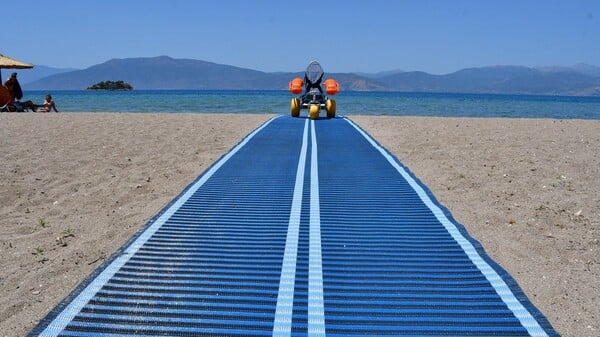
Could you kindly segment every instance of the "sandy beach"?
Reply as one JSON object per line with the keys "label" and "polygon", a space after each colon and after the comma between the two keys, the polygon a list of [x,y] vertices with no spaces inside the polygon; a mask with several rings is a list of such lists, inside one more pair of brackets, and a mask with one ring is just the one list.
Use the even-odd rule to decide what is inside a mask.
{"label": "sandy beach", "polygon": [[[271,115],[88,113],[30,114],[1,113],[0,118],[0,293],[0,336],[24,336],[60,301],[201,173]],[[492,258],[513,276],[530,299],[545,315],[561,336],[600,336],[600,155],[600,120],[497,119],[354,116],[354,120],[391,152],[431,189],[436,197],[485,249]]]}

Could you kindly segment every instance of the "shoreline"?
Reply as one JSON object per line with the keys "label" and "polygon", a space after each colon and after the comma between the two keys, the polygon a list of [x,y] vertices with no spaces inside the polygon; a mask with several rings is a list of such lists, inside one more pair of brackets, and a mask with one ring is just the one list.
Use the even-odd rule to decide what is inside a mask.
{"label": "shoreline", "polygon": [[[0,189],[0,252],[3,257],[0,267],[1,294],[5,302],[0,313],[0,331],[13,331],[23,336],[75,287],[208,167],[272,115],[251,114],[119,113],[61,113],[57,114],[0,114],[0,145],[3,149],[0,179],[7,182]],[[503,118],[350,116],[354,121],[394,155],[430,189],[435,196],[483,247],[488,255],[512,276],[534,304],[562,336],[595,336],[598,332],[599,275],[600,161],[595,154],[600,147],[600,120],[513,119]]]}
{"label": "shoreline", "polygon": [[[519,118],[526,116],[533,118],[570,118],[600,120],[600,98],[559,96],[506,95],[457,93],[391,92],[371,92],[353,91],[340,93],[337,98],[344,114],[351,116],[364,114],[376,116],[397,116],[407,114],[414,116],[433,117],[437,116],[477,118],[483,116],[493,118]],[[235,90],[140,90],[135,94],[125,94],[121,92],[107,92],[97,93],[86,91],[74,91],[52,92],[59,110],[67,112],[105,112],[182,113],[241,113],[256,114],[269,113],[289,115],[290,91],[283,90],[267,91]],[[48,91],[26,91],[26,100],[30,99],[34,102],[41,102]]]}

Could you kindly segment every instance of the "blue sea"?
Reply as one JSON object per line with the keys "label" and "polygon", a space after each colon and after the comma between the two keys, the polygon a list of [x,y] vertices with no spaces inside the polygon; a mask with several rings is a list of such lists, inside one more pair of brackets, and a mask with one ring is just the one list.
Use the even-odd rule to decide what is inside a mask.
{"label": "blue sea", "polygon": [[[337,114],[346,116],[357,115],[422,116],[471,117],[551,118],[566,119],[600,119],[600,97],[545,96],[519,95],[426,93],[378,92],[342,92],[334,97],[337,103]],[[220,90],[135,90],[133,91],[55,91],[51,92],[59,110],[66,112],[136,112],[169,113],[174,112],[187,113],[244,113],[261,114],[266,113],[289,114],[289,105],[292,95],[286,91]],[[48,91],[25,91],[23,100],[31,100],[40,105]]]}

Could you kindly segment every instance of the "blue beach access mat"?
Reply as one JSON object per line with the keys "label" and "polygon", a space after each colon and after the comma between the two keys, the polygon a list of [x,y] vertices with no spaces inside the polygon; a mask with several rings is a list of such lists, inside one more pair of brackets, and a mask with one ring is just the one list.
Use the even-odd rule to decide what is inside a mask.
{"label": "blue beach access mat", "polygon": [[30,336],[88,337],[93,336],[558,336],[548,322],[523,294],[510,276],[486,256],[481,247],[415,177],[396,159],[350,120],[339,118],[312,121],[303,118],[275,117],[254,131],[190,185],[121,249],[60,304],[31,332]]}

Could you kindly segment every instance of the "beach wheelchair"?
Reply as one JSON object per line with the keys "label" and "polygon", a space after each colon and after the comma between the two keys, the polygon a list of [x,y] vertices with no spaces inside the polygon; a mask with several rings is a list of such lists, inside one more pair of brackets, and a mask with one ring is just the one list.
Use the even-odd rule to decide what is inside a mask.
{"label": "beach wheelchair", "polygon": [[[296,78],[289,82],[288,89],[293,95],[298,95],[305,91],[301,96],[292,98],[290,105],[291,117],[299,117],[301,109],[308,109],[308,114],[309,118],[315,120],[319,118],[320,110],[325,109],[327,118],[333,118],[336,114],[336,104],[335,100],[328,97],[327,95],[335,95],[340,91],[338,82],[333,79],[328,79],[322,84],[324,72],[319,62],[313,61],[308,66],[305,72],[304,79]],[[325,95],[323,92],[323,85],[325,88]]]}

